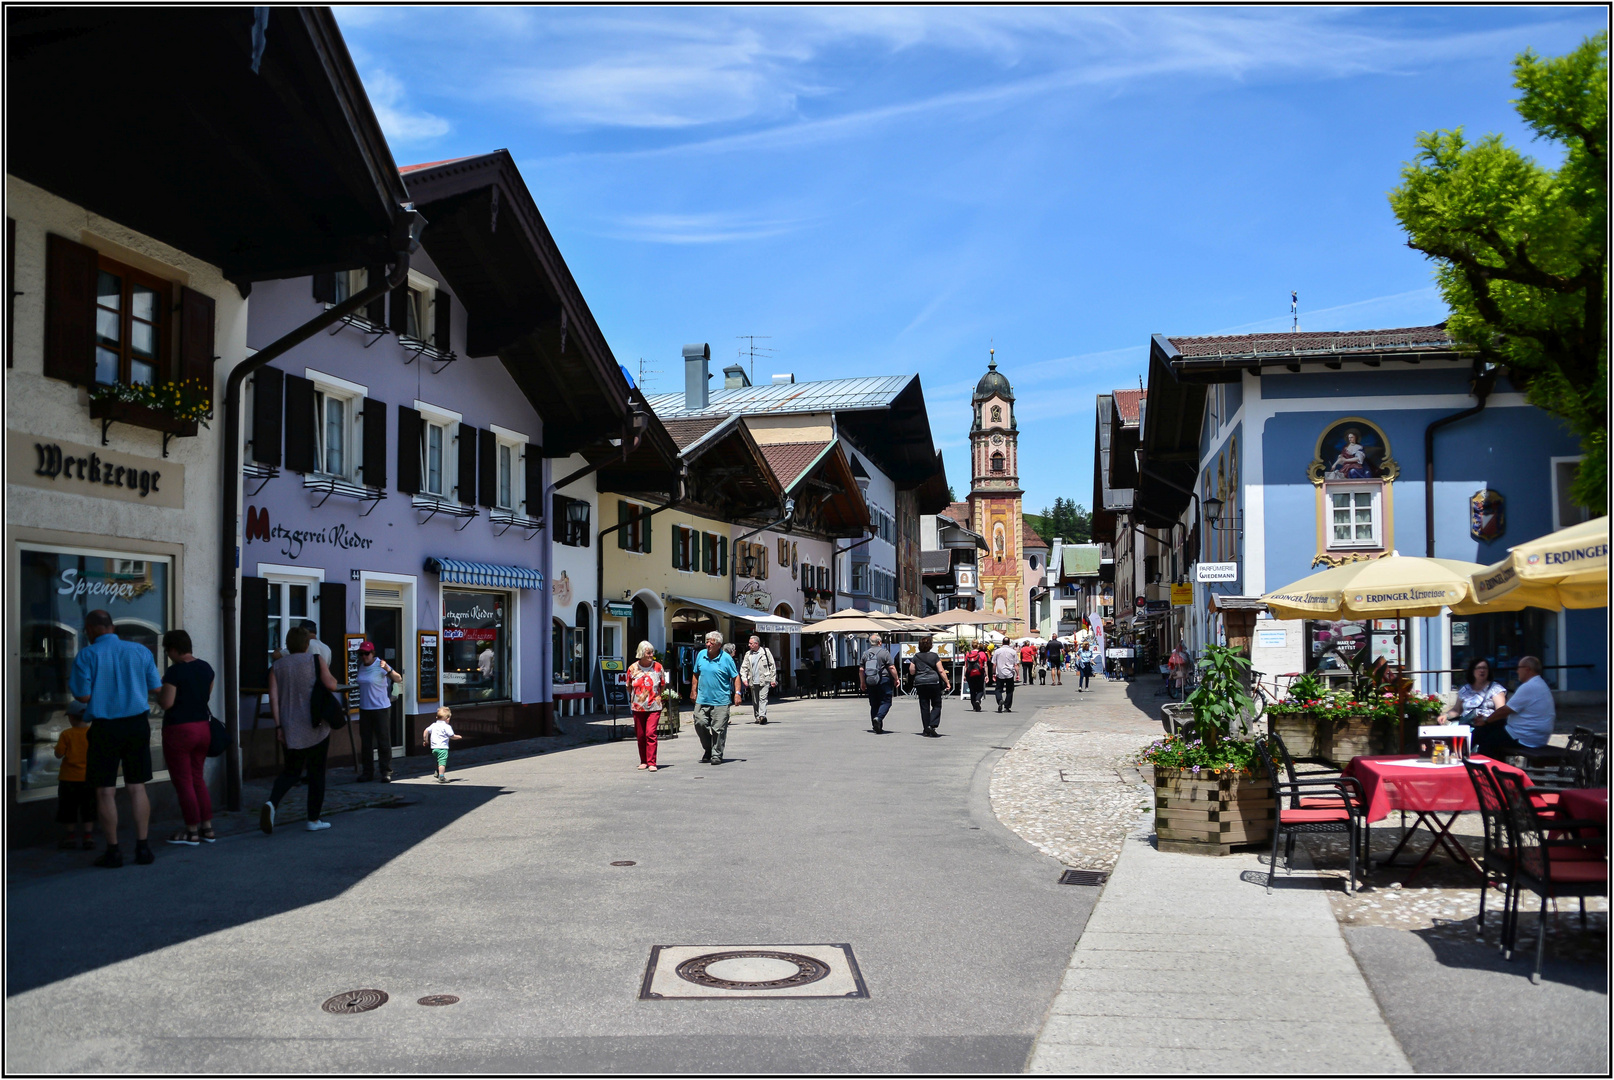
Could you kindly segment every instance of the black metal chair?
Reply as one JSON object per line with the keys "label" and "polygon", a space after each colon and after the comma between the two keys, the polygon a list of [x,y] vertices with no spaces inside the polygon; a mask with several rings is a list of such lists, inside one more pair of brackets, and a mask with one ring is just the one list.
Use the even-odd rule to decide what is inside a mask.
{"label": "black metal chair", "polygon": [[1606,821],[1553,818],[1549,823],[1540,816],[1523,779],[1513,773],[1493,771],[1508,806],[1509,841],[1514,853],[1514,886],[1509,897],[1511,913],[1504,923],[1504,956],[1510,960],[1516,944],[1520,894],[1527,888],[1540,898],[1535,966],[1530,981],[1539,985],[1545,942],[1548,901],[1565,896],[1579,897],[1582,925],[1586,924],[1585,897],[1608,895],[1606,836],[1551,838],[1549,831],[1576,830],[1580,828],[1606,828]]}
{"label": "black metal chair", "polygon": [[1267,887],[1269,894],[1276,869],[1280,838],[1284,840],[1286,873],[1292,873],[1292,858],[1295,836],[1302,833],[1347,833],[1349,856],[1347,893],[1354,895],[1359,848],[1364,872],[1368,866],[1370,827],[1365,819],[1366,799],[1360,781],[1350,776],[1306,777],[1284,781],[1280,777],[1267,742],[1276,736],[1266,736],[1255,741],[1256,749],[1272,782],[1275,805],[1273,844]]}
{"label": "black metal chair", "polygon": [[1476,935],[1482,937],[1488,891],[1493,887],[1503,894],[1503,921],[1499,948],[1505,947],[1508,935],[1511,906],[1509,900],[1514,888],[1515,858],[1511,841],[1506,801],[1490,766],[1478,760],[1464,760],[1463,764],[1475,789],[1483,827],[1483,853],[1480,865],[1482,875],[1481,894]]}
{"label": "black metal chair", "polygon": [[1560,788],[1593,786],[1579,782],[1582,762],[1600,737],[1588,727],[1576,726],[1563,747],[1525,748],[1530,754],[1515,751],[1507,755],[1524,761],[1523,768],[1535,786]]}

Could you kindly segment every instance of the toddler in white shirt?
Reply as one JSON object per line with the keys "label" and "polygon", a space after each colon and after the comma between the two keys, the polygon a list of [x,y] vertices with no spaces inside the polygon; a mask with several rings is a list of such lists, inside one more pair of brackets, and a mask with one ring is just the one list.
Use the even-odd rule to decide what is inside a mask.
{"label": "toddler in white shirt", "polygon": [[446,783],[446,769],[450,740],[457,740],[462,737],[454,733],[450,724],[451,710],[445,706],[437,709],[435,722],[427,727],[423,734],[423,745],[429,746],[435,756],[437,767],[436,779],[440,783]]}

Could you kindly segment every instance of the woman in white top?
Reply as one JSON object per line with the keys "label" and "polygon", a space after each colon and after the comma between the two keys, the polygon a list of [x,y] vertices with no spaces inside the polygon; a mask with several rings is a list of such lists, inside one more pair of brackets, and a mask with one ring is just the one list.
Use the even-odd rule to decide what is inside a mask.
{"label": "woman in white top", "polygon": [[1506,692],[1503,686],[1491,680],[1491,669],[1487,659],[1481,657],[1473,660],[1467,665],[1467,681],[1457,689],[1457,701],[1446,710],[1445,717],[1448,721],[1461,722],[1477,718],[1482,720],[1489,717],[1505,703]]}

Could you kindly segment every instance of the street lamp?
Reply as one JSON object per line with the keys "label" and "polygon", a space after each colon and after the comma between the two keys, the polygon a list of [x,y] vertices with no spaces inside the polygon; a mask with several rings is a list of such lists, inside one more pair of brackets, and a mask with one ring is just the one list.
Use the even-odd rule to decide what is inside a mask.
{"label": "street lamp", "polygon": [[1213,527],[1220,521],[1221,514],[1225,501],[1215,496],[1203,500],[1203,510],[1206,517]]}

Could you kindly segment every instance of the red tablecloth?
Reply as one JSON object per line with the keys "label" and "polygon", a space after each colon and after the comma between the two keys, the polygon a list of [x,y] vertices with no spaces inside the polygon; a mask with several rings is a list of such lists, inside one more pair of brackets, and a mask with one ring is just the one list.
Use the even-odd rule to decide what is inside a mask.
{"label": "red tablecloth", "polygon": [[1560,793],[1558,807],[1565,817],[1584,820],[1589,819],[1606,821],[1608,812],[1608,788],[1594,788],[1592,789],[1569,789]]}
{"label": "red tablecloth", "polygon": [[[1415,755],[1374,755],[1352,758],[1342,773],[1356,777],[1362,784],[1367,804],[1367,821],[1372,822],[1382,820],[1393,810],[1453,812],[1458,811],[1477,811],[1479,807],[1471,779],[1460,761],[1442,767],[1408,764],[1418,760]],[[1523,771],[1489,758],[1475,756],[1472,760],[1490,764],[1493,768],[1518,774],[1528,786],[1531,782]]]}

